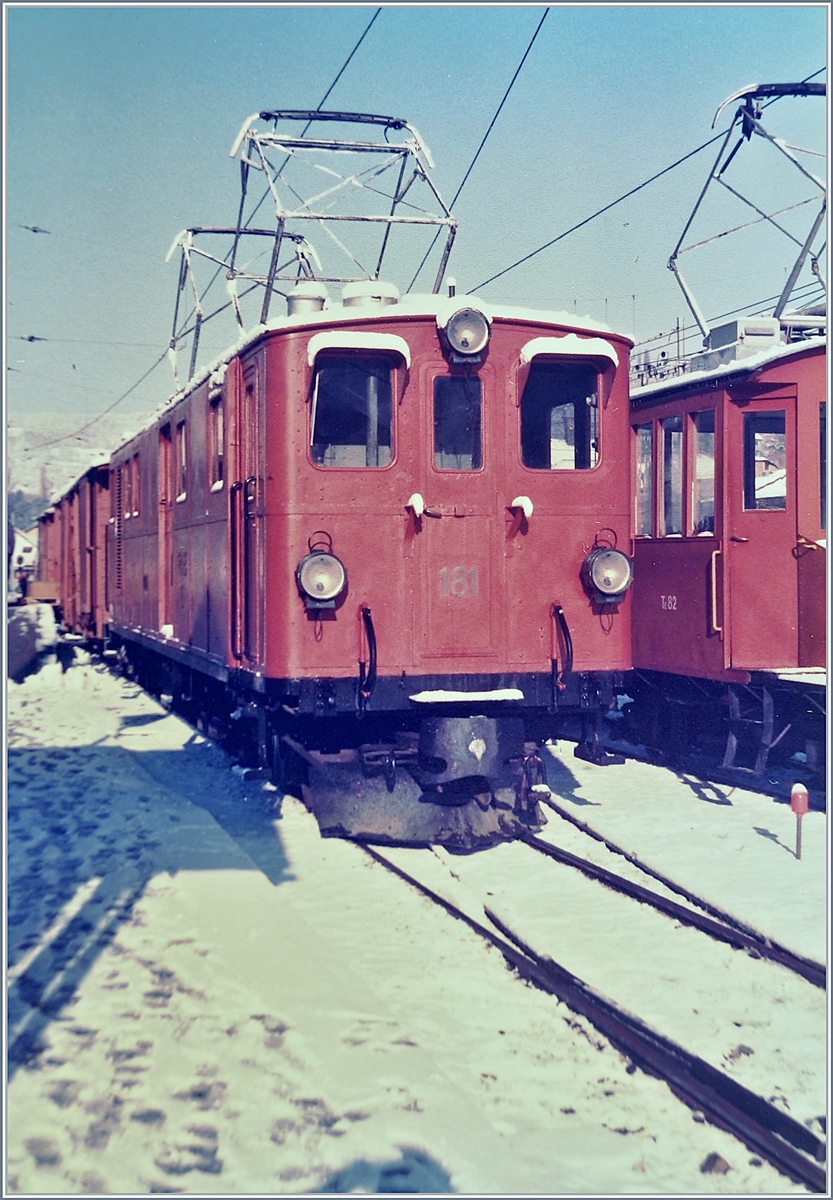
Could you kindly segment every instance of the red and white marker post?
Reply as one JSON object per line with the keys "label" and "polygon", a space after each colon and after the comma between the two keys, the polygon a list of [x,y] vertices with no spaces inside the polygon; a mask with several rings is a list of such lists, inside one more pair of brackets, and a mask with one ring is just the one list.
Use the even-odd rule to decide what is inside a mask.
{"label": "red and white marker post", "polygon": [[796,816],[796,847],[795,856],[797,860],[801,858],[801,819],[809,811],[809,799],[807,787],[800,783],[795,783],[791,790],[791,808]]}

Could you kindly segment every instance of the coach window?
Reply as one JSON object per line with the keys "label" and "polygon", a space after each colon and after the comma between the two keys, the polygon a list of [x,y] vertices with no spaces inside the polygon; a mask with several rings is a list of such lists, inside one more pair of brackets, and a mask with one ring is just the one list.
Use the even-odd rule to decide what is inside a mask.
{"label": "coach window", "polygon": [[329,355],[317,361],[312,398],[310,448],[312,462],[323,467],[385,467],[391,462],[393,451],[392,420],[392,366],[388,359],[347,355],[339,357]]}
{"label": "coach window", "polygon": [[132,491],[133,487],[132,466],[132,461],[128,458],[123,465],[123,501],[124,505],[123,514],[125,519],[130,519],[132,508]]}
{"label": "coach window", "polygon": [[652,440],[652,423],[635,427],[636,445],[635,536],[651,537],[653,528],[653,463]]}
{"label": "coach window", "polygon": [[664,419],[660,422],[662,466],[662,500],[660,536],[681,536],[683,531],[682,522],[683,476],[683,424],[681,415]]}
{"label": "coach window", "polygon": [[827,482],[826,475],[826,402],[820,402],[820,526],[822,530],[826,530],[826,505],[827,499],[826,486]]}
{"label": "coach window", "polygon": [[477,375],[439,376],[434,381],[433,415],[434,435],[434,464],[437,469],[458,471],[479,470],[482,466],[482,428],[481,409],[482,405],[481,382]]}
{"label": "coach window", "polygon": [[745,510],[786,510],[786,468],[785,411],[764,411],[744,414],[743,439],[744,456],[743,487]]}
{"label": "coach window", "polygon": [[223,399],[222,395],[217,395],[211,399],[209,407],[209,435],[210,475],[211,491],[218,491],[222,488],[224,477],[224,418]]}
{"label": "coach window", "polygon": [[132,513],[134,517],[138,517],[140,508],[140,461],[139,454],[137,453],[133,456],[132,465]]}
{"label": "coach window", "polygon": [[186,421],[180,421],[176,427],[175,463],[177,496],[175,500],[180,501],[185,500],[187,488],[187,456],[186,433]]}
{"label": "coach window", "polygon": [[533,469],[556,470],[591,469],[598,461],[598,374],[595,368],[585,363],[563,364],[532,361],[521,400],[521,452],[523,465]]}
{"label": "coach window", "polygon": [[709,536],[715,533],[715,513],[714,509],[715,487],[715,414],[713,409],[691,414],[692,457],[691,508],[692,533],[696,536]]}

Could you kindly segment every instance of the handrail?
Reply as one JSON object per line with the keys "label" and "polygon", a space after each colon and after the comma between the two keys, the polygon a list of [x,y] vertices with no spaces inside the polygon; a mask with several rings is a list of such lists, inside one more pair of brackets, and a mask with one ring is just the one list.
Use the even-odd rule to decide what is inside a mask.
{"label": "handrail", "polygon": [[711,604],[710,621],[713,633],[719,634],[723,634],[723,626],[717,624],[717,602],[718,604],[717,585],[716,560],[718,555],[722,554],[722,550],[718,548],[712,552],[710,560],[710,586]]}
{"label": "handrail", "polygon": [[237,661],[242,660],[243,656],[239,646],[239,615],[238,611],[239,601],[238,566],[238,541],[239,533],[238,528],[236,494],[242,490],[243,486],[242,482],[238,481],[231,485],[229,492],[230,567],[230,634],[231,654]]}
{"label": "handrail", "polygon": [[250,486],[253,491],[256,487],[256,479],[253,475],[246,478],[243,487],[243,581],[243,650],[246,658],[251,661],[255,661],[256,655],[252,653],[250,641],[251,629],[249,616],[250,594],[250,525],[251,517],[249,505],[256,498],[250,494]]}
{"label": "handrail", "polygon": [[557,637],[552,660],[553,706],[557,707],[557,693],[566,689],[565,676],[571,673],[573,668],[573,645],[566,617],[561,604],[553,604],[552,609],[552,616],[561,635],[564,643],[565,656],[561,671],[558,669],[557,650],[558,650]]}
{"label": "handrail", "polygon": [[377,646],[375,632],[369,606],[362,606],[361,613],[365,628],[367,638],[369,655],[369,664],[366,672],[364,662],[360,660],[359,665],[359,711],[363,712],[371,696],[375,686],[377,677]]}

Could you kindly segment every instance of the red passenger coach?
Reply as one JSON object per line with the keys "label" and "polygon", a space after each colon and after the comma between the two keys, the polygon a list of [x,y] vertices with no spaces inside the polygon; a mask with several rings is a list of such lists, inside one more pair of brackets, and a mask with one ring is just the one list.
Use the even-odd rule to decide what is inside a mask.
{"label": "red passenger coach", "polygon": [[[283,777],[302,759],[309,780],[305,793],[324,831],[387,840],[477,844],[536,820],[532,786],[542,770],[534,741],[557,732],[568,714],[585,717],[584,752],[601,760],[596,717],[611,704],[620,674],[630,668],[631,518],[629,496],[628,339],[561,314],[499,306],[440,287],[444,258],[433,294],[404,296],[377,278],[343,282],[341,305],[328,299],[337,275],[292,277],[285,316],[266,316],[279,267],[268,277],[261,319],[228,355],[193,376],[153,424],[112,456],[109,568],[110,631],[144,680],[193,706],[210,724],[256,730],[262,763]],[[393,119],[352,114],[264,114],[259,119],[353,120],[413,134],[405,144],[361,143],[361,149],[421,155],[415,131]],[[324,141],[256,132],[250,122],[244,128],[249,163],[260,149],[321,149]],[[455,223],[443,205],[437,223],[452,239]],[[190,231],[180,239],[187,273],[194,246]],[[271,263],[277,263],[286,227],[279,218]],[[387,237],[400,217],[386,215]]]}
{"label": "red passenger coach", "polygon": [[[818,257],[824,252],[825,186],[807,167],[806,151],[773,138],[761,123],[765,101],[825,94],[825,84],[754,84],[729,97],[717,112],[740,100],[719,155],[669,262],[703,336],[703,350],[693,355],[635,364],[631,403],[633,432],[635,568],[633,634],[634,684],[646,742],[689,748],[725,739],[723,766],[764,774],[771,750],[820,774],[825,740],[826,658],[826,307],[824,300],[790,311],[786,308],[809,257],[805,298],[823,290]],[[677,257],[726,235],[682,245],[712,183],[721,182],[742,146],[759,139],[798,167],[803,190],[811,179],[819,188],[817,216],[801,237],[775,224],[800,250],[770,315],[747,316],[710,328],[679,271]]]}
{"label": "red passenger coach", "polygon": [[[712,723],[710,733],[726,738],[723,766],[735,767],[739,742],[754,733],[748,766],[763,775],[769,751],[779,742],[815,765],[821,762],[824,739],[826,636],[826,340],[807,317],[800,342],[781,342],[796,332],[772,319],[736,322],[726,330],[727,346],[694,358],[690,373],[635,389],[631,399],[635,464],[635,567],[632,663],[655,697],[654,723],[670,722],[664,737],[686,745],[697,722],[686,730],[672,727],[684,714],[709,713],[708,696],[722,696],[727,723]],[[753,357],[731,361],[738,347],[752,349]]]}

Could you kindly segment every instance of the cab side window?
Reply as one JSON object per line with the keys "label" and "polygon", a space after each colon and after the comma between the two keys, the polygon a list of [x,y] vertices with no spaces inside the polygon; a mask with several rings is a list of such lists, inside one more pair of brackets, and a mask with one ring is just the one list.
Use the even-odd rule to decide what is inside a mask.
{"label": "cab side window", "polygon": [[313,388],[310,433],[310,454],[314,464],[324,467],[385,467],[392,461],[393,445],[392,369],[389,361],[383,358],[346,355],[322,357],[316,366]]}
{"label": "cab side window", "polygon": [[532,362],[521,400],[521,458],[524,466],[544,470],[579,470],[593,468],[598,461],[598,374],[591,365]]}
{"label": "cab side window", "polygon": [[434,466],[441,470],[479,470],[482,466],[481,381],[477,375],[437,377],[434,382]]}

